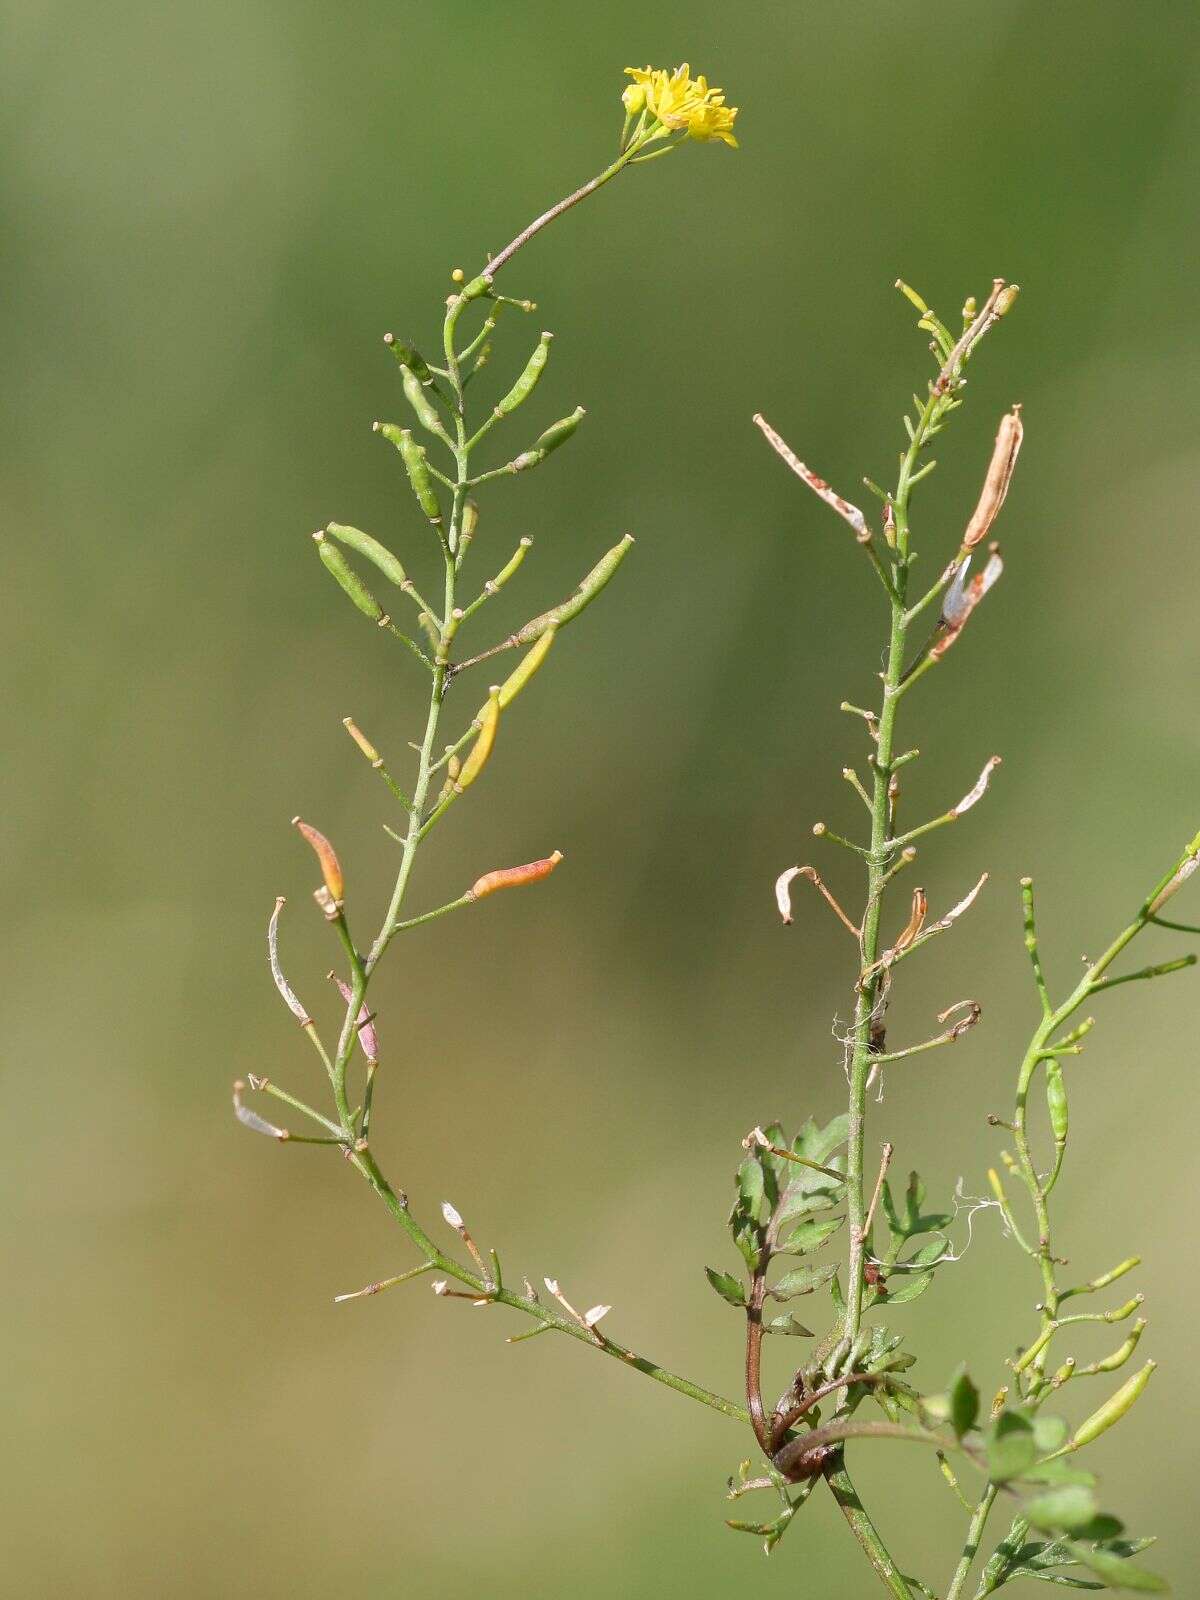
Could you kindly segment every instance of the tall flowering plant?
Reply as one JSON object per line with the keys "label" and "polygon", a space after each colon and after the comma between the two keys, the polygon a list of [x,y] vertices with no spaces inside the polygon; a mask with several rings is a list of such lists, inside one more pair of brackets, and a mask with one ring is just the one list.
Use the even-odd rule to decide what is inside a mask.
{"label": "tall flowering plant", "polygon": [[[826,1485],[882,1586],[899,1600],[963,1600],[974,1575],[977,1600],[1022,1577],[1071,1589],[1158,1592],[1164,1583],[1135,1559],[1147,1544],[1102,1508],[1079,1453],[1127,1416],[1155,1370],[1149,1360],[1071,1421],[1057,1407],[1131,1364],[1145,1326],[1140,1293],[1115,1306],[1096,1299],[1139,1264],[1133,1255],[1081,1282],[1065,1278],[1050,1215],[1069,1147],[1068,1075],[1093,1025],[1090,1002],[1127,982],[1157,979],[1196,963],[1190,953],[1119,971],[1124,950],[1147,931],[1200,932],[1162,913],[1200,865],[1200,832],[1184,847],[1115,938],[1062,999],[1054,1000],[1043,970],[1030,880],[1020,886],[1036,1002],[1030,1041],[1018,1066],[1012,1117],[987,1119],[1010,1136],[980,1198],[930,1206],[918,1174],[892,1188],[893,1142],[872,1153],[866,1132],[869,1090],[976,1030],[983,1008],[976,997],[951,1001],[928,1038],[896,1045],[887,1018],[901,966],[953,931],[987,885],[986,871],[950,906],[932,915],[924,889],[911,888],[898,914],[891,903],[929,839],[982,802],[1001,757],[991,754],[957,803],[912,827],[899,822],[904,773],[920,752],[901,747],[900,720],[927,674],[942,665],[1005,570],[993,533],[1013,480],[1025,429],[1019,405],[1002,415],[976,507],[928,588],[915,585],[914,493],[937,465],[927,452],[965,400],[966,366],[1017,301],[1017,287],[997,279],[981,306],[969,298],[956,332],[910,287],[898,283],[929,340],[934,369],[915,396],[893,486],[863,480],[880,504],[871,518],[804,463],[763,416],[753,419],[777,457],[851,530],[878,588],[884,625],[884,667],[875,704],[842,703],[865,737],[862,758],[841,776],[866,813],[865,837],[844,836],[818,821],[811,832],[852,861],[862,878],[862,901],[850,912],[814,863],[787,865],[773,886],[776,909],[786,925],[803,885],[822,901],[847,952],[852,1018],[831,1081],[845,1086],[845,1108],[824,1126],[809,1116],[791,1137],[776,1123],[744,1137],[729,1224],[738,1271],[707,1267],[708,1283],[744,1322],[744,1395],[729,1399],[621,1344],[608,1331],[611,1306],[569,1296],[556,1278],[507,1280],[496,1249],[481,1247],[455,1204],[440,1204],[447,1245],[419,1222],[407,1195],[385,1178],[372,1147],[372,1104],[383,1055],[370,981],[395,938],[505,891],[544,882],[563,860],[558,849],[533,862],[464,873],[471,885],[446,904],[411,912],[408,891],[423,843],[476,788],[508,741],[512,708],[547,662],[557,640],[613,579],[633,543],[628,534],[598,559],[570,597],[471,654],[462,644],[468,629],[523,568],[528,538],[471,594],[464,576],[479,524],[479,491],[539,467],[574,436],[585,413],[578,406],[500,464],[479,464],[479,454],[544,380],[552,336],[543,332],[520,371],[491,405],[476,406],[475,378],[488,361],[499,320],[535,307],[498,289],[498,274],[540,230],[623,171],[693,142],[734,144],[735,108],[688,67],[630,69],[616,160],[525,228],[472,278],[455,270],[436,359],[388,334],[410,423],[374,425],[398,453],[433,557],[436,588],[416,588],[409,556],[354,526],[332,522],[313,536],[320,560],[356,610],[397,641],[428,681],[428,708],[408,777],[351,718],[345,730],[382,782],[395,812],[398,866],[381,924],[367,943],[359,937],[359,906],[332,842],[310,822],[294,819],[321,872],[314,898],[337,943],[339,1022],[327,1035],[284,973],[279,946],[282,897],[268,920],[269,972],[329,1081],[330,1107],[321,1111],[265,1075],[234,1086],[234,1109],[243,1126],[283,1143],[329,1146],[369,1183],[416,1251],[415,1264],[335,1298],[352,1302],[427,1275],[437,1296],[521,1312],[533,1325],[510,1341],[560,1333],[688,1397],[746,1429],[761,1460],[745,1459],[727,1484],[732,1501],[762,1491],[775,1501],[767,1517],[728,1522],[774,1549],[819,1485]],[[917,1387],[904,1312],[960,1254],[972,1212],[993,1209],[1040,1285],[1036,1326],[1020,1335],[999,1386],[985,1404],[965,1361],[944,1385]],[[901,1441],[929,1451],[969,1522],[941,1589],[901,1566],[850,1477],[848,1454]],[[482,697],[475,715],[445,743],[442,725],[448,688],[475,667],[513,654],[516,662]],[[1086,1360],[1063,1352],[1064,1341],[1117,1325],[1120,1342]],[[778,1339],[801,1342],[770,1395],[766,1356]],[[1011,1525],[974,1574],[995,1509],[1004,1507]],[[288,1107],[305,1131],[269,1120],[247,1090]],[[1044,1102],[1044,1131],[1034,1125],[1035,1090]]]}

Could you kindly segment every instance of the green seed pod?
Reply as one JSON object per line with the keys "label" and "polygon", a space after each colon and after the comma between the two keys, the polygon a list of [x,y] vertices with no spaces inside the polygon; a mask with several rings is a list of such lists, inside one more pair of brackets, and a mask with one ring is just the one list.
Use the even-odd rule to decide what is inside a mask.
{"label": "green seed pod", "polygon": [[370,561],[396,586],[403,587],[407,581],[406,574],[399,560],[377,540],[370,535],[354,527],[330,522],[326,528],[326,532]]}
{"label": "green seed pod", "polygon": [[1046,1066],[1046,1095],[1049,1117],[1056,1145],[1065,1145],[1068,1134],[1068,1105],[1064,1079],[1061,1064],[1056,1060],[1049,1060]]}
{"label": "green seed pod", "polygon": [[522,690],[542,665],[555,639],[557,626],[549,626],[502,685],[499,692],[499,707],[505,710],[511,702]]}
{"label": "green seed pod", "polygon": [[1156,1362],[1150,1361],[1123,1385],[1116,1393],[1081,1424],[1071,1439],[1048,1459],[1072,1452],[1089,1444],[1122,1419],[1143,1392],[1156,1366]]}
{"label": "green seed pod", "polygon": [[324,532],[319,530],[313,536],[323,563],[358,609],[377,624],[384,615],[383,609],[346,561],[340,550],[326,538]]}
{"label": "green seed pod", "polygon": [[542,458],[551,453],[567,440],[576,430],[585,413],[585,408],[580,406],[568,416],[551,425],[536,441],[533,450],[539,453]]}
{"label": "green seed pod", "polygon": [[402,456],[412,488],[423,512],[434,525],[441,528],[441,511],[427,462],[425,449],[415,442],[409,430],[398,428],[395,424],[377,422],[372,426],[394,445]]}
{"label": "green seed pod", "polygon": [[1098,1360],[1090,1364],[1082,1370],[1082,1375],[1094,1375],[1118,1370],[1129,1358],[1135,1349],[1146,1326],[1146,1319],[1139,1318],[1134,1324],[1128,1337],[1122,1345],[1109,1356]]}
{"label": "green seed pod", "polygon": [[527,400],[536,386],[546,365],[553,334],[547,331],[542,333],[539,342],[531,354],[523,371],[507,394],[497,404],[495,410],[500,415],[508,415]]}
{"label": "green seed pod", "polygon": [[421,383],[410,367],[404,367],[402,377],[405,395],[418,419],[428,431],[440,435],[444,431],[437,411]]}
{"label": "green seed pod", "polygon": [[384,335],[384,342],[392,351],[401,367],[411,370],[421,384],[428,386],[434,382],[434,376],[424,359],[415,348],[399,340],[391,333]]}
{"label": "green seed pod", "polygon": [[573,596],[558,606],[526,623],[514,636],[519,644],[530,643],[539,638],[550,628],[563,625],[574,619],[600,592],[609,582],[634,542],[632,535],[626,535],[619,544],[608,551],[585,578]]}

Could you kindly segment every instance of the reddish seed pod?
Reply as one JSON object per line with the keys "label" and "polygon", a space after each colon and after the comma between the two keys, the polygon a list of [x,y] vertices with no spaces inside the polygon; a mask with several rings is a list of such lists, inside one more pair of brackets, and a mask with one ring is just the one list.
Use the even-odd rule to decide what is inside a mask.
{"label": "reddish seed pod", "polygon": [[318,858],[327,891],[335,902],[341,902],[344,897],[344,879],[341,867],[334,849],[326,837],[316,829],[305,823],[297,816],[292,819],[293,823],[311,846]]}
{"label": "reddish seed pod", "polygon": [[555,850],[551,856],[526,864],[492,871],[480,877],[467,893],[470,899],[477,900],[503,889],[523,886],[540,880],[550,875],[563,858],[561,851]]}

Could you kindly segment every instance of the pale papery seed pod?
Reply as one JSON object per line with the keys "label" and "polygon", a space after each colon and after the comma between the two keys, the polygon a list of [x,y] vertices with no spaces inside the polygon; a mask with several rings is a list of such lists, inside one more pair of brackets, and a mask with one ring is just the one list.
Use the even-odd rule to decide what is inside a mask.
{"label": "pale papery seed pod", "polygon": [[975,548],[987,535],[1005,500],[1023,438],[1023,426],[1020,416],[1020,407],[1016,406],[1002,420],[997,434],[992,457],[978,503],[963,536],[962,548],[968,550]]}

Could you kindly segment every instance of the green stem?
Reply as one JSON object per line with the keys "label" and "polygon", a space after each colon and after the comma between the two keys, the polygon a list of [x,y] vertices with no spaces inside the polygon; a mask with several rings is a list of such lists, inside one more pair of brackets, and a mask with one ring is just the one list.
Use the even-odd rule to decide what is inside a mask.
{"label": "green stem", "polygon": [[979,1548],[986,1522],[999,1491],[996,1485],[987,1483],[972,1515],[962,1552],[949,1589],[945,1600],[960,1600],[972,1565]]}
{"label": "green stem", "polygon": [[912,1600],[912,1591],[884,1544],[860,1499],[853,1482],[839,1454],[836,1467],[825,1470],[825,1477],[834,1498],[870,1563],[887,1590],[898,1600]]}

